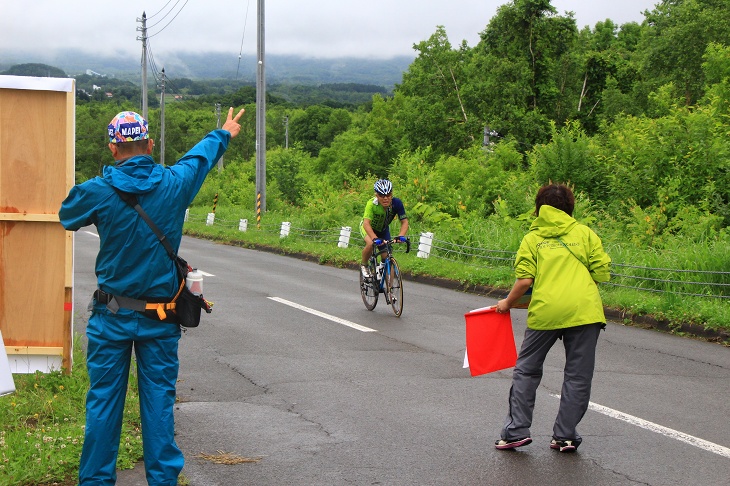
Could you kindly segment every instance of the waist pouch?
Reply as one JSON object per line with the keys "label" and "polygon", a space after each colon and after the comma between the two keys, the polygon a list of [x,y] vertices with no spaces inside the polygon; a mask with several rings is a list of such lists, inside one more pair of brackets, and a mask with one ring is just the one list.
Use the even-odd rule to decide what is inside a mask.
{"label": "waist pouch", "polygon": [[186,284],[186,278],[188,273],[191,269],[185,260],[176,255],[175,260],[178,275],[181,280],[181,284],[177,294],[173,300],[176,308],[173,310],[174,320],[172,321],[184,327],[196,327],[200,324],[201,310],[205,310],[207,314],[212,312],[212,303],[204,299],[203,295],[194,293],[190,291]]}
{"label": "waist pouch", "polygon": [[179,276],[181,276],[181,283],[177,293],[173,298],[151,298],[143,297],[139,299],[113,295],[98,289],[93,294],[94,299],[101,304],[106,304],[106,308],[114,314],[121,308],[130,309],[142,313],[147,317],[164,322],[178,324],[184,327],[196,327],[200,324],[201,311],[205,309],[206,313],[212,313],[212,303],[205,300],[202,294],[194,294],[187,288],[186,279],[189,268],[186,262],[182,258],[177,257],[176,264]]}

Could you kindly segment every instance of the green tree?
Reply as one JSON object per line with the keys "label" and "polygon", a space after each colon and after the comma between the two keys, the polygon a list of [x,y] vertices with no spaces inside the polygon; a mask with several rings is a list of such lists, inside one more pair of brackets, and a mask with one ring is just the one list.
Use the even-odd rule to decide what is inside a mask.
{"label": "green tree", "polygon": [[310,164],[310,157],[308,153],[297,148],[289,149],[277,148],[272,150],[267,151],[267,186],[270,184],[275,184],[284,202],[294,206],[298,206],[302,203],[303,193],[306,183],[305,179],[301,172],[301,168]]}
{"label": "green tree", "polygon": [[313,105],[308,107],[302,112],[294,113],[291,117],[289,123],[290,136],[293,141],[300,144],[302,148],[315,158],[318,155],[321,149],[329,144],[333,138],[333,130],[323,130],[323,128],[330,123],[330,118],[334,110],[329,107],[318,105]]}
{"label": "green tree", "polygon": [[[599,53],[607,60],[605,76],[600,78],[603,82],[599,97],[593,100],[596,104],[593,110],[595,116],[591,117],[585,116],[579,118],[582,122],[585,129],[590,133],[595,133],[596,129],[603,124],[612,122],[615,117],[623,113],[638,116],[646,111],[648,90],[646,84],[641,80],[639,58],[640,54],[637,49],[644,27],[635,22],[631,22],[621,26],[616,35],[616,40],[610,46],[610,50]],[[584,115],[588,110],[583,110]]]}
{"label": "green tree", "polygon": [[712,42],[730,45],[730,9],[726,0],[663,0],[654,10],[645,12],[647,27],[645,34],[641,41],[640,50],[646,53],[643,63],[644,77],[656,87],[671,82],[683,97],[687,106],[691,105],[702,97],[705,83],[702,68],[702,58],[708,45]]}
{"label": "green tree", "polygon": [[607,177],[596,157],[596,144],[585,133],[577,121],[573,121],[558,129],[553,123],[551,143],[536,145],[529,155],[531,171],[536,182],[541,185],[551,182],[568,183],[572,184],[576,190],[587,193],[593,198],[603,198],[606,194],[604,184]]}
{"label": "green tree", "polygon": [[318,138],[323,146],[330,146],[337,135],[346,131],[350,126],[352,119],[350,112],[341,108],[331,110],[328,120],[324,124],[319,127],[318,134]]}
{"label": "green tree", "polygon": [[719,109],[719,114],[727,115],[730,111],[730,47],[714,43],[710,43],[704,56],[703,69],[706,81],[706,94],[705,103],[711,103]]}
{"label": "green tree", "polygon": [[419,54],[403,75],[403,82],[395,88],[397,92],[412,100],[400,118],[403,122],[411,150],[431,146],[435,153],[455,153],[460,149],[470,146],[477,139],[475,135],[481,132],[482,123],[470,110],[464,102],[462,91],[469,82],[465,70],[470,51],[464,44],[458,49],[453,49],[443,26],[438,26],[436,32],[427,40],[413,46]]}
{"label": "green tree", "polygon": [[404,123],[400,119],[409,100],[397,92],[393,98],[385,99],[379,95],[374,95],[370,112],[365,114],[357,113],[347,130],[337,135],[330,146],[322,149],[315,165],[316,174],[327,174],[332,184],[341,185],[355,177],[364,177],[369,174],[381,177],[387,176],[390,167],[400,151],[406,148]]}
{"label": "green tree", "polygon": [[564,121],[569,115],[571,90],[565,88],[571,85],[575,70],[572,66],[571,51],[578,36],[574,18],[557,16],[549,0],[515,0],[500,7],[485,30],[480,34],[481,40],[474,49],[472,73],[480,73],[483,80],[474,82],[476,87],[470,98],[484,116],[485,122],[503,136],[510,136],[524,144],[526,150],[535,143],[544,142],[550,132],[549,120]]}
{"label": "green tree", "polygon": [[693,207],[727,217],[730,192],[728,185],[728,161],[730,157],[730,143],[728,139],[726,126],[717,122],[717,108],[712,105],[688,108],[676,103],[669,111],[667,115],[653,119],[646,117],[618,117],[613,125],[608,127],[597,157],[605,166],[605,179],[607,194],[602,200],[617,213],[623,212],[621,205],[632,200],[640,209],[656,208],[667,224],[687,207]]}
{"label": "green tree", "polygon": [[375,136],[372,132],[356,130],[348,130],[336,138],[330,147],[323,148],[318,158],[317,165],[317,173],[326,174],[329,182],[333,187],[343,187],[352,176],[363,177],[369,174],[374,174],[381,178],[386,176],[389,166],[388,159],[383,154],[387,151],[383,140]]}

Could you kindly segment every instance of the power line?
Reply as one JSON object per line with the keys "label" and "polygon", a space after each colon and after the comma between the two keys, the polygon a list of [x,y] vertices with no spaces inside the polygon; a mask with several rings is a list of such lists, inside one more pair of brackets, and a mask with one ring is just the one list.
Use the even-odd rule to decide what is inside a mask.
{"label": "power line", "polygon": [[186,0],[182,7],[180,9],[175,15],[164,27],[154,34],[148,36],[148,38],[154,37],[166,29],[176,18],[181,12],[187,4],[189,0]]}
{"label": "power line", "polygon": [[172,0],[168,0],[168,1],[159,11],[152,15],[146,18],[150,19],[154,17],[163,11]]}
{"label": "power line", "polygon": [[[177,0],[175,3],[165,15],[156,23],[149,27],[153,27],[157,25],[163,21],[174,9],[176,7],[180,0]],[[169,0],[167,4],[166,5],[170,3],[171,0]],[[161,11],[157,13],[159,14],[162,10]]]}
{"label": "power line", "polygon": [[245,35],[246,30],[248,13],[250,4],[250,0],[248,0],[247,5],[245,17],[242,37],[240,49],[238,59],[238,63],[236,77],[236,82],[238,79],[238,77],[241,63],[243,46]]}
{"label": "power line", "polygon": [[[162,82],[161,71],[156,64],[156,62],[150,46],[148,44],[148,55],[151,71],[158,87]],[[182,90],[176,84],[169,75],[165,74],[164,83],[169,93],[180,93]],[[197,109],[201,108],[199,105],[191,103],[188,99],[184,99],[181,101],[176,99],[176,103],[181,104],[186,109]]]}

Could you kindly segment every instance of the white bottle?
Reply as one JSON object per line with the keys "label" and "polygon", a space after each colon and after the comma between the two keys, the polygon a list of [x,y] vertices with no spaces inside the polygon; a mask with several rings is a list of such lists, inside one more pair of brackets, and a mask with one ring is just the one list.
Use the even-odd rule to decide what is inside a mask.
{"label": "white bottle", "polygon": [[385,263],[381,262],[376,266],[376,275],[377,281],[380,281],[382,277],[383,274],[384,264]]}
{"label": "white bottle", "polygon": [[193,294],[198,295],[203,295],[203,274],[195,268],[187,274],[186,280],[186,284],[188,288]]}

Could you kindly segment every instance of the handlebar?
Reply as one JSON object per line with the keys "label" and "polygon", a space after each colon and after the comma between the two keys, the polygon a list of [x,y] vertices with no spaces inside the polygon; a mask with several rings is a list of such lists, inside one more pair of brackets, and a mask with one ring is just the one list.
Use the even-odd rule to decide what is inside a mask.
{"label": "handlebar", "polygon": [[411,244],[410,240],[407,236],[405,242],[399,240],[401,239],[397,238],[394,238],[389,240],[385,240],[380,244],[382,245],[377,245],[378,247],[379,248],[394,244],[401,244],[405,243],[407,245],[405,253],[409,253],[410,251]]}

